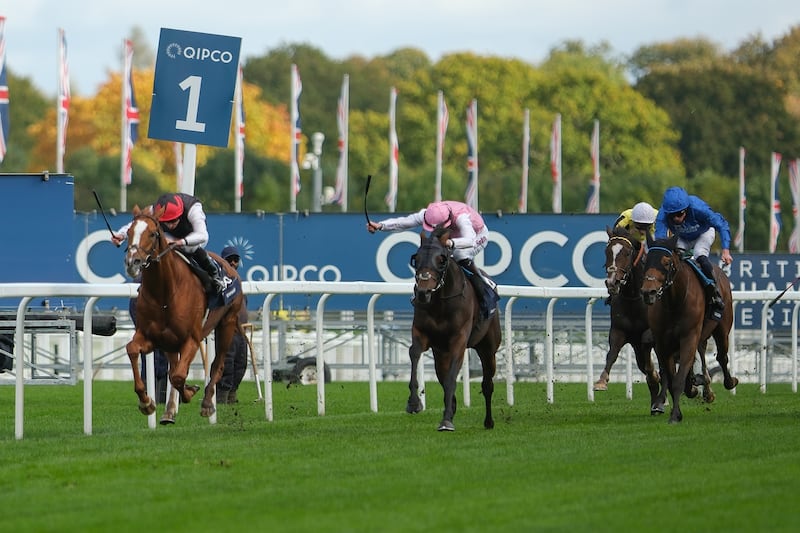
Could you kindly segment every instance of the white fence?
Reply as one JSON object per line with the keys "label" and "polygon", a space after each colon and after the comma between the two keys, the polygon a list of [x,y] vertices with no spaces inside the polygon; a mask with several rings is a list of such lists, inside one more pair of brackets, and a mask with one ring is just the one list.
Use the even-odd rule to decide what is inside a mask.
{"label": "white fence", "polygon": [[[367,340],[370,410],[378,411],[375,333],[375,304],[382,295],[411,295],[412,285],[408,283],[358,282],[275,282],[244,282],[246,294],[266,296],[262,305],[261,354],[264,382],[265,415],[268,422],[273,420],[270,305],[276,295],[285,294],[320,295],[315,313],[317,353],[323,354],[324,305],[329,296],[345,294],[370,296],[367,307]],[[26,356],[24,348],[25,313],[33,298],[85,297],[82,365],[84,388],[84,434],[92,434],[92,382],[94,357],[91,327],[95,303],[102,298],[131,298],[137,295],[138,284],[61,284],[14,283],[0,285],[0,298],[20,298],[16,317],[15,340],[15,433],[17,440],[24,437],[24,372]],[[514,303],[521,298],[548,299],[545,320],[545,368],[548,403],[554,402],[554,307],[559,298],[586,300],[585,312],[586,354],[592,353],[592,309],[595,301],[607,296],[605,288],[553,288],[510,286],[500,285],[497,292],[505,299],[504,314],[504,341],[501,347],[506,363],[501,379],[505,378],[508,404],[514,405],[514,370],[512,321]],[[761,354],[758,372],[761,391],[766,393],[768,320],[768,303],[778,295],[778,291],[734,291],[734,305],[740,301],[763,301],[761,332]],[[791,379],[793,391],[797,391],[797,327],[800,308],[800,293],[792,291],[783,296],[783,301],[793,301],[791,336]],[[319,415],[325,415],[325,380],[317,378],[317,406]],[[586,358],[587,397],[593,401],[593,357]],[[324,357],[317,357],[317,376],[324,376]],[[149,375],[153,375],[152,354],[146,358]],[[148,417],[148,426],[155,428],[155,414]],[[469,387],[464,387],[465,404],[469,405]],[[732,330],[730,353],[735,353],[734,334]],[[462,372],[462,379],[468,380],[468,372]],[[152,389],[154,380],[149,380],[148,387]],[[736,359],[731,359],[734,373]],[[630,381],[630,359],[627,373]]]}

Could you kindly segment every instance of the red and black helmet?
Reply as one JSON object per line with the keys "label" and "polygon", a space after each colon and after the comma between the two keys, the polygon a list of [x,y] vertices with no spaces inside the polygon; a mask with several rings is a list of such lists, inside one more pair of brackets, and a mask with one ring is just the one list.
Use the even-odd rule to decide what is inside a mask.
{"label": "red and black helmet", "polygon": [[164,208],[164,212],[159,219],[160,222],[169,222],[177,219],[184,213],[184,203],[179,194],[168,193],[159,197],[155,204],[159,208]]}

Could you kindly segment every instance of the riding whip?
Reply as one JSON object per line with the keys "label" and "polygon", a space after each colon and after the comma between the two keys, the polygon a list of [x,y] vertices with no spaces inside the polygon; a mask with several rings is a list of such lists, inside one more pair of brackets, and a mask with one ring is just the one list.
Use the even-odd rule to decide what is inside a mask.
{"label": "riding whip", "polygon": [[787,291],[791,288],[799,281],[800,281],[800,276],[798,276],[777,296],[767,305],[771,308],[779,299],[780,299],[784,296]]}
{"label": "riding whip", "polygon": [[367,178],[365,187],[364,200],[364,212],[366,220],[368,226],[370,223],[370,221],[367,209],[367,197],[370,185],[372,175],[368,175]]}
{"label": "riding whip", "polygon": [[[102,205],[97,192],[93,189],[92,191],[95,198],[101,214],[109,231],[113,237],[115,235],[106,216]],[[116,244],[117,248],[121,244]]]}

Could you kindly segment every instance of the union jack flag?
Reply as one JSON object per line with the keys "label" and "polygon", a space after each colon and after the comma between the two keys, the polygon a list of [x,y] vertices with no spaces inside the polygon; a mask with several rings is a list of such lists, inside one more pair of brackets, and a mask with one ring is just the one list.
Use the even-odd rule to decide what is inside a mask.
{"label": "union jack flag", "polygon": [[63,159],[66,149],[66,140],[68,120],[68,114],[71,96],[70,94],[69,67],[67,57],[67,44],[64,30],[59,28],[59,84],[58,111],[57,124],[58,128],[57,149],[57,172],[63,172]]}
{"label": "union jack flag", "polygon": [[389,138],[390,144],[389,189],[385,197],[385,202],[391,212],[395,212],[396,204],[398,188],[399,156],[399,145],[396,130],[396,111],[397,89],[392,87],[390,93],[390,108],[389,112],[390,124]]}
{"label": "union jack flag", "polygon": [[348,164],[349,96],[349,77],[346,73],[343,78],[340,97],[337,104],[337,111],[338,145],[339,158],[336,171],[336,178],[333,201],[335,204],[343,206],[342,211],[347,211],[346,202],[348,171]]}
{"label": "union jack flag", "polygon": [[134,145],[138,139],[138,129],[140,120],[139,111],[136,101],[133,83],[133,43],[129,40],[125,40],[125,51],[123,88],[124,118],[125,122],[124,131],[123,174],[123,181],[126,186],[132,184],[132,150]]}
{"label": "union jack flag", "polygon": [[554,186],[553,189],[552,208],[554,213],[561,213],[562,209],[562,199],[561,188],[562,184],[561,173],[561,115],[557,114],[553,124],[550,146],[551,152],[551,172]]}
{"label": "union jack flag", "polygon": [[5,57],[5,42],[4,33],[5,17],[0,16],[0,163],[2,163],[7,152],[7,141],[9,133],[9,91],[7,81],[7,77]]}
{"label": "union jack flag", "polygon": [[781,158],[781,153],[771,152],[771,194],[772,202],[770,228],[770,233],[769,252],[772,253],[776,252],[778,237],[782,228],[781,213],[781,206],[779,198],[779,173]]}
{"label": "union jack flag", "polygon": [[790,253],[798,253],[800,250],[800,174],[798,168],[800,159],[795,159],[788,162],[789,179],[793,200],[793,216],[795,223],[794,229],[789,239],[789,249]]}
{"label": "union jack flag", "polygon": [[300,98],[302,91],[302,84],[298,69],[296,65],[292,63],[291,70],[291,123],[292,127],[291,154],[291,170],[292,174],[291,197],[291,210],[296,212],[296,196],[301,191],[301,186],[298,157],[299,157],[299,147],[302,137],[302,133],[300,115]]}
{"label": "union jack flag", "polygon": [[473,99],[466,113],[466,129],[468,145],[467,159],[468,181],[465,193],[465,203],[477,211],[478,208],[478,173],[479,169],[478,160],[478,136],[477,119],[478,121],[477,99]]}
{"label": "union jack flag", "polygon": [[599,155],[600,150],[599,127],[599,121],[595,119],[591,142],[591,147],[590,152],[593,170],[593,176],[590,185],[586,208],[586,213],[599,213],[600,193],[600,178]]}

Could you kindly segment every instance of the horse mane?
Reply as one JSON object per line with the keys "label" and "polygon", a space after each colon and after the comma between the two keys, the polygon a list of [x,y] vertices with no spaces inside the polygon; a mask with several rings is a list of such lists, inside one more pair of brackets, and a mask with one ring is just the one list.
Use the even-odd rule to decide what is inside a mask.
{"label": "horse mane", "polygon": [[618,237],[619,238],[623,238],[629,241],[635,250],[639,250],[641,246],[641,242],[637,239],[632,238],[630,233],[628,229],[623,226],[615,226],[612,228],[607,228],[607,232],[610,238]]}
{"label": "horse mane", "polygon": [[437,225],[432,231],[430,236],[432,239],[441,240],[444,235],[450,233],[450,229],[442,226],[443,225]]}

